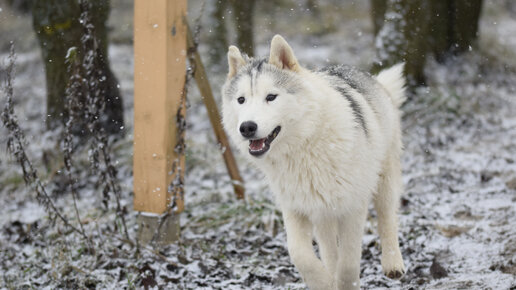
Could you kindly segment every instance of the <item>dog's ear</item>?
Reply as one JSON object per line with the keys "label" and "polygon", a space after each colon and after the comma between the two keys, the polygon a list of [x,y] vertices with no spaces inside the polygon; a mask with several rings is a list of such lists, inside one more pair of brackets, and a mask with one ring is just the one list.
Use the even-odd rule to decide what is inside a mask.
{"label": "dog's ear", "polygon": [[300,71],[300,67],[298,62],[291,48],[285,40],[284,38],[279,35],[275,35],[272,39],[269,59],[269,63],[281,69],[285,69],[290,70],[296,72]]}
{"label": "dog's ear", "polygon": [[230,46],[228,50],[228,65],[229,69],[228,74],[228,79],[233,77],[241,66],[245,65],[245,61],[242,56],[238,48],[234,46]]}

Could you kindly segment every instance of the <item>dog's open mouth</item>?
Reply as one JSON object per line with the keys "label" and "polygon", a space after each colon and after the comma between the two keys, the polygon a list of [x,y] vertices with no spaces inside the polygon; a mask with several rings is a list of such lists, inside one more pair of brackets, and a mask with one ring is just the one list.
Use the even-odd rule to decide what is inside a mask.
{"label": "dog's open mouth", "polygon": [[277,126],[266,138],[251,140],[249,140],[249,153],[254,156],[260,156],[267,152],[269,150],[271,142],[274,140],[280,131],[281,130],[281,126]]}

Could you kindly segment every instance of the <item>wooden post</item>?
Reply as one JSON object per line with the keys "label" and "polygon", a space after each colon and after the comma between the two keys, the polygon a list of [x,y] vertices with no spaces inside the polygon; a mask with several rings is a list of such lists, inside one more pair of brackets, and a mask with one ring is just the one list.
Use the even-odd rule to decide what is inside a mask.
{"label": "wooden post", "polygon": [[[167,211],[172,198],[168,188],[174,178],[173,167],[174,163],[179,160],[180,174],[184,174],[184,155],[178,154],[174,151],[178,138],[176,124],[176,116],[181,104],[185,82],[186,60],[187,29],[183,18],[186,14],[187,0],[135,0],[134,9],[134,153],[133,160],[134,176],[134,210],[142,212],[140,223],[140,240],[145,243],[152,238],[158,223],[159,217]],[[167,221],[161,231],[165,232],[165,242],[170,242],[179,236],[179,220],[177,214],[173,214],[172,222]],[[182,195],[175,198],[178,214],[183,208]]]}
{"label": "wooden post", "polygon": [[[194,76],[208,113],[209,118],[216,137],[222,149],[224,160],[233,185],[234,191],[238,199],[244,199],[245,189],[243,185],[243,180],[240,174],[235,160],[227,137],[221,123],[221,119],[206,72],[198,51],[194,50],[193,55],[194,69],[195,67]],[[190,29],[188,29],[187,36],[189,49],[195,49],[195,46],[192,33]]]}

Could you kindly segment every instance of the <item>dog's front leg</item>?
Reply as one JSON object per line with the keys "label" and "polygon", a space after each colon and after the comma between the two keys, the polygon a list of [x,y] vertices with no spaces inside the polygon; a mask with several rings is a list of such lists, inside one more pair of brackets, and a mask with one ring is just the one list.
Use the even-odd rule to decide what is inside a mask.
{"label": "dog's front leg", "polygon": [[330,290],[334,289],[334,282],[332,276],[315,254],[312,244],[312,235],[313,229],[312,224],[307,217],[289,210],[284,210],[283,213],[284,222],[287,234],[287,241],[289,254],[292,261],[300,273],[308,287],[313,290]]}
{"label": "dog's front leg", "polygon": [[319,252],[324,265],[332,275],[335,278],[336,267],[338,259],[337,242],[337,223],[332,219],[326,219],[321,221],[320,221],[313,225],[315,229],[314,230],[315,235],[319,248]]}
{"label": "dog's front leg", "polygon": [[367,211],[367,207],[364,206],[360,213],[350,214],[343,217],[339,222],[339,241],[338,245],[339,257],[337,269],[336,285],[338,289],[346,290],[351,289],[360,289],[360,270],[361,248],[364,227]]}

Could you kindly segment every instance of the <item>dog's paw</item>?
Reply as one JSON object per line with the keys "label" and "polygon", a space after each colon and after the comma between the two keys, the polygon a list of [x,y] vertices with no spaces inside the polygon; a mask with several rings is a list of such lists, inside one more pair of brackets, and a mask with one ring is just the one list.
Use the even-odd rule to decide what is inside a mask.
{"label": "dog's paw", "polygon": [[393,279],[400,279],[405,273],[405,269],[403,261],[401,254],[398,249],[398,251],[390,251],[387,253],[382,253],[382,266],[383,272],[388,278]]}
{"label": "dog's paw", "polygon": [[385,273],[386,276],[391,279],[395,279],[397,280],[401,278],[404,275],[405,271],[403,270],[392,270],[390,271]]}

